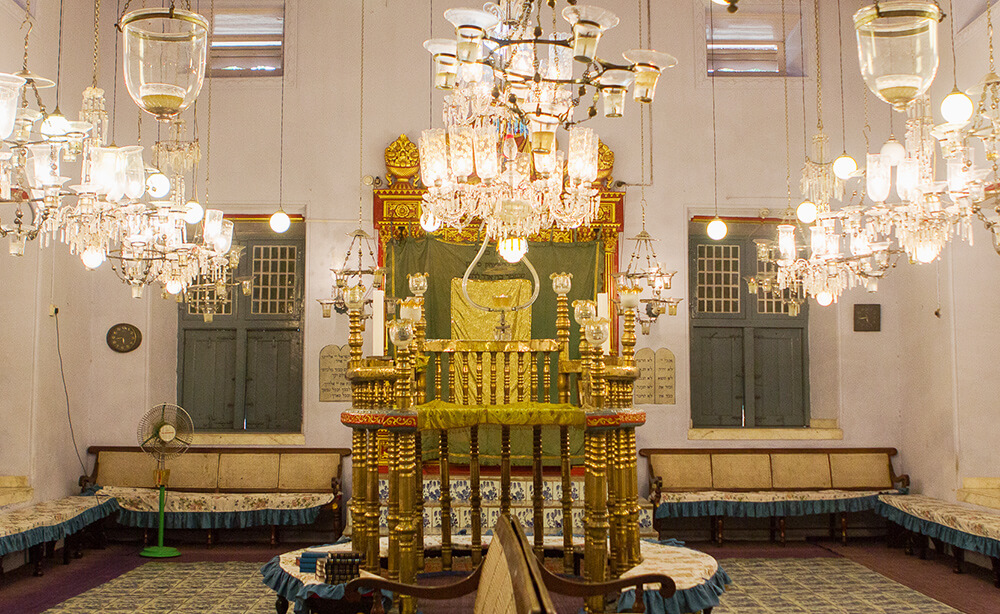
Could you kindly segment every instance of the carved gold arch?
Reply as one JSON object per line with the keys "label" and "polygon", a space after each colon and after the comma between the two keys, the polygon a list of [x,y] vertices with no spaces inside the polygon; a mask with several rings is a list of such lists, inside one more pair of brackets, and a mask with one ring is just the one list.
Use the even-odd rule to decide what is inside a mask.
{"label": "carved gold arch", "polygon": [[[387,242],[394,239],[419,238],[426,234],[419,224],[422,199],[426,190],[419,180],[419,148],[403,133],[385,149],[386,177],[377,179],[373,195],[373,217],[375,230],[378,234],[378,263],[384,267]],[[619,271],[619,238],[624,229],[624,192],[610,189],[614,163],[614,152],[600,141],[598,153],[598,178],[600,194],[600,207],[596,218],[589,226],[571,230],[550,229],[528,238],[530,241],[563,243],[603,240],[605,272],[602,288],[610,296],[614,296],[613,275]],[[436,235],[449,242],[476,243],[480,241],[478,224],[472,223],[460,230],[444,227]],[[617,316],[612,309],[612,346],[617,349]]]}

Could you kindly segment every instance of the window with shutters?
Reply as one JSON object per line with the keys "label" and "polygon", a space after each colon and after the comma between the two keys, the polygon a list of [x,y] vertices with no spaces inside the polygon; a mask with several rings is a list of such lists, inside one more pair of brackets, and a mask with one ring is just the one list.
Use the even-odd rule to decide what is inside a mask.
{"label": "window with shutters", "polygon": [[[264,223],[236,221],[235,243],[245,248],[234,278],[239,279],[253,278],[249,296],[239,287],[230,287],[224,300],[212,301],[208,289],[195,294],[179,308],[178,369],[178,402],[191,414],[197,431],[236,432],[302,432],[302,311],[304,251],[304,225],[296,222],[284,235],[276,235]],[[210,323],[203,316],[206,309],[213,309]]]}
{"label": "window with shutters", "polygon": [[277,77],[282,75],[284,68],[285,35],[284,30],[284,5],[282,0],[256,0],[251,3],[244,0],[216,0],[208,64],[208,77]]}
{"label": "window with shutters", "polygon": [[739,427],[754,428],[801,427],[809,425],[807,310],[805,304],[795,317],[789,315],[788,304],[780,292],[763,286],[753,293],[748,290],[747,278],[763,279],[774,272],[772,263],[758,261],[754,238],[774,237],[774,225],[730,223],[729,236],[717,243],[706,236],[704,223],[692,222],[689,240],[691,263],[691,417],[694,428]]}
{"label": "window with shutters", "polygon": [[783,37],[781,8],[773,5],[741,6],[737,13],[729,13],[722,7],[709,3],[706,8],[705,22],[706,50],[706,65],[708,75],[727,76],[802,76],[800,19],[797,8],[789,7],[785,12]]}

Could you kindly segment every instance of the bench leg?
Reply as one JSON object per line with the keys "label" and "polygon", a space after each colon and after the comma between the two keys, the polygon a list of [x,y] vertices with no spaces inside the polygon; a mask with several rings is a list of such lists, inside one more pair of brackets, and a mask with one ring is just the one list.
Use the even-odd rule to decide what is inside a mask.
{"label": "bench leg", "polygon": [[34,563],[34,576],[38,577],[44,575],[43,567],[44,555],[44,544],[39,544],[31,547],[29,550],[29,562]]}
{"label": "bench leg", "polygon": [[278,595],[275,604],[276,614],[287,614],[289,607],[289,602],[286,598],[281,595]]}
{"label": "bench leg", "polygon": [[769,542],[773,543],[775,541],[776,531],[776,518],[772,516],[769,519]]}
{"label": "bench leg", "polygon": [[272,525],[271,530],[270,545],[275,546],[278,544],[279,537],[278,534],[278,525]]}
{"label": "bench leg", "polygon": [[642,585],[641,584],[636,587],[634,594],[634,603],[631,612],[636,613],[641,613],[645,612],[644,596],[643,595]]}
{"label": "bench leg", "polygon": [[938,555],[945,555],[946,551],[944,542],[938,539],[930,538],[930,539],[934,545],[934,558],[937,558]]}
{"label": "bench leg", "polygon": [[[1000,557],[992,557],[992,566],[994,574],[994,585],[998,588],[1000,588]],[[0,579],[2,579],[2,557],[0,557]]]}
{"label": "bench leg", "polygon": [[836,514],[832,512],[829,516],[829,539],[834,540],[836,536]]}
{"label": "bench leg", "polygon": [[721,546],[723,543],[723,516],[716,517],[716,538],[717,544]]}
{"label": "bench leg", "polygon": [[917,545],[919,557],[922,560],[926,560],[927,556],[928,546],[928,539],[925,535],[919,534],[914,534],[915,538],[917,541]]}
{"label": "bench leg", "polygon": [[[4,578],[4,570],[3,565],[4,555],[0,555],[0,582],[2,582]],[[998,564],[996,559],[994,559],[994,569],[998,569]],[[997,585],[1000,586],[1000,584]]]}
{"label": "bench leg", "polygon": [[786,518],[781,516],[778,520],[779,526],[780,543],[783,547],[786,543]]}
{"label": "bench leg", "polygon": [[963,573],[963,567],[965,550],[956,546],[952,546],[953,555],[954,559],[954,565],[953,572],[957,574]]}
{"label": "bench leg", "polygon": [[70,562],[71,554],[71,543],[77,540],[74,536],[68,536],[64,539],[63,558],[63,564],[67,566]]}
{"label": "bench leg", "polygon": [[847,517],[846,513],[842,513],[840,518],[841,522],[841,539],[842,545],[847,545],[847,528],[848,524]]}
{"label": "bench leg", "polygon": [[50,558],[48,559],[54,558],[56,542],[55,541],[45,542],[45,558]]}

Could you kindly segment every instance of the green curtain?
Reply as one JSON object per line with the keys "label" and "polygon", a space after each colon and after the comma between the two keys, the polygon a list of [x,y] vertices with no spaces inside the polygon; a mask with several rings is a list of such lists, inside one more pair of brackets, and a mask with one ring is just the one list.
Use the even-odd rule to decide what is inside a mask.
{"label": "green curtain", "polygon": [[[427,322],[427,339],[448,339],[451,334],[451,279],[460,279],[482,245],[450,243],[432,237],[389,242],[386,265],[389,269],[387,296],[399,298],[409,296],[407,274],[428,272],[428,290],[425,296],[425,310]],[[540,287],[539,296],[531,308],[532,339],[555,338],[556,295],[552,290],[549,276],[555,272],[572,272],[572,289],[569,295],[571,327],[570,349],[572,358],[578,358],[579,328],[572,319],[572,301],[579,299],[595,299],[603,281],[604,271],[603,247],[600,241],[568,243],[530,242],[528,257],[539,275]],[[509,279],[531,279],[530,273],[523,264],[511,265],[501,259],[493,246],[488,246],[470,279],[488,280]]]}

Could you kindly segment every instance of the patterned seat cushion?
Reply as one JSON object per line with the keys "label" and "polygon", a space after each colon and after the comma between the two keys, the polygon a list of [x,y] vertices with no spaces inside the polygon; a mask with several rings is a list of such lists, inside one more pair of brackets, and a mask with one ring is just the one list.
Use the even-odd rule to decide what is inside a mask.
{"label": "patterned seat cushion", "polygon": [[[689,548],[663,545],[643,540],[640,544],[642,563],[621,574],[623,578],[652,573],[665,574],[674,580],[677,590],[684,590],[704,584],[714,578],[719,568],[718,563],[712,556]],[[659,589],[659,584],[648,586],[651,590]]]}
{"label": "patterned seat cushion", "polygon": [[[166,493],[165,509],[166,513],[187,512],[201,512],[222,513],[264,510],[293,510],[314,508],[330,503],[334,498],[333,493],[211,493],[172,491],[168,489]],[[102,488],[99,493],[114,497],[123,509],[135,512],[158,512],[159,491],[155,489],[110,486]]]}
{"label": "patterned seat cushion", "polygon": [[13,511],[0,513],[0,556],[12,552],[26,549],[37,544],[62,539],[82,529],[87,525],[113,513],[118,507],[114,500],[106,496],[94,495],[69,496],[39,503]]}
{"label": "patterned seat cushion", "polygon": [[954,529],[972,535],[1000,541],[1000,514],[980,510],[922,495],[884,495],[879,497],[881,502],[919,519]]}

